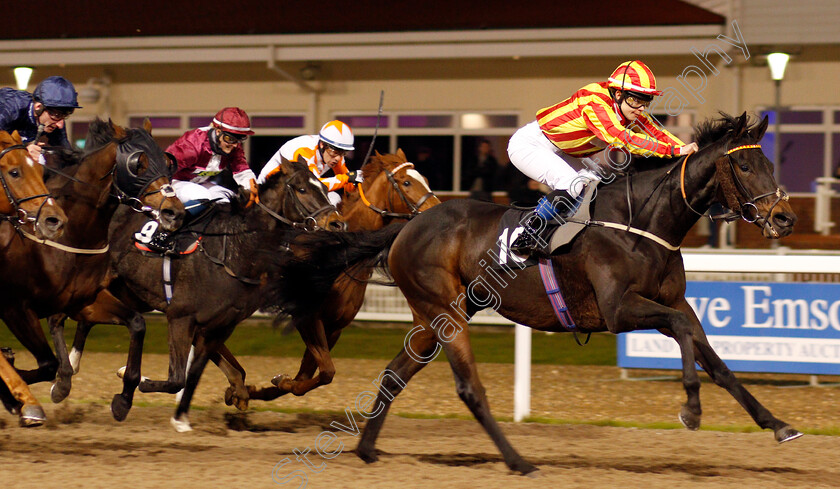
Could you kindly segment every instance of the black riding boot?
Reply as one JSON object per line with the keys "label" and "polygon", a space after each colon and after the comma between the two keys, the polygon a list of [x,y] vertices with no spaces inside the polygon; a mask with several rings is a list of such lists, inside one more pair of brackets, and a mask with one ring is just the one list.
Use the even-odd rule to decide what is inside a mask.
{"label": "black riding boot", "polygon": [[523,224],[523,230],[510,246],[512,252],[521,255],[534,255],[549,256],[547,240],[555,228],[565,223],[564,219],[573,215],[577,208],[575,199],[565,190],[555,190],[540,199],[538,205]]}

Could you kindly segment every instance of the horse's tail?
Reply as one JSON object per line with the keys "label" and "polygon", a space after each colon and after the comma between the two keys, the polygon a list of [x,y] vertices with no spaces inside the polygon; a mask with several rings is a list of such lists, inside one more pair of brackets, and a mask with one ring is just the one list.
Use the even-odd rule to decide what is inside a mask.
{"label": "horse's tail", "polygon": [[400,222],[375,231],[341,232],[322,232],[304,233],[299,235],[289,244],[295,257],[284,265],[282,283],[279,288],[278,307],[284,314],[298,315],[315,313],[323,307],[331,306],[322,302],[338,277],[352,267],[357,269],[369,267],[377,268],[388,276],[387,259],[390,248],[399,233],[406,223]]}

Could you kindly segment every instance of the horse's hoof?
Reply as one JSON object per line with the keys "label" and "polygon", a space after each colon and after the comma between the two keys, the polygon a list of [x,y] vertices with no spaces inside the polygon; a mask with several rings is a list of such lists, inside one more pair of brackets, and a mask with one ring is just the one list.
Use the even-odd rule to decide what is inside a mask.
{"label": "horse's hoof", "polygon": [[24,405],[21,410],[19,421],[21,427],[35,427],[43,425],[46,421],[46,415],[41,405]]}
{"label": "horse's hoof", "polygon": [[775,437],[778,443],[782,443],[794,440],[804,435],[802,433],[788,425],[786,425],[775,432]]}
{"label": "horse's hoof", "polygon": [[698,430],[700,426],[700,417],[690,412],[686,406],[683,406],[679,415],[679,421],[688,429],[694,431]]}
{"label": "horse's hoof", "polygon": [[53,403],[59,403],[63,401],[68,396],[71,389],[71,381],[70,377],[65,379],[57,379],[55,383],[52,386],[50,391],[51,399]]}
{"label": "horse's hoof", "polygon": [[111,405],[111,413],[115,420],[119,421],[123,421],[125,420],[132,405],[131,401],[126,399],[122,394],[118,394],[114,396]]}
{"label": "horse's hoof", "polygon": [[249,399],[247,398],[244,399],[239,396],[235,394],[235,389],[232,387],[228,387],[225,392],[225,401],[226,405],[230,406],[234,406],[237,410],[244,411],[248,410]]}
{"label": "horse's hoof", "polygon": [[179,420],[174,417],[169,420],[176,432],[182,433],[192,431],[192,429],[188,419],[187,415],[182,415]]}
{"label": "horse's hoof", "polygon": [[286,383],[291,382],[292,378],[287,374],[279,374],[277,375],[271,379],[271,383],[276,387],[281,388],[281,383]]}
{"label": "horse's hoof", "polygon": [[531,478],[536,478],[542,476],[538,468],[531,464],[523,460],[514,464],[514,465],[510,467],[512,470],[520,473]]}
{"label": "horse's hoof", "polygon": [[375,449],[370,451],[360,448],[356,448],[355,452],[358,457],[366,463],[368,464],[377,462],[379,459]]}

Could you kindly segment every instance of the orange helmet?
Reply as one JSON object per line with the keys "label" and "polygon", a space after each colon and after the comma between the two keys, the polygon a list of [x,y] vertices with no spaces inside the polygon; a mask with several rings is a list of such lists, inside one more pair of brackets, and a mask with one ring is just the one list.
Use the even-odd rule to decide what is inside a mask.
{"label": "orange helmet", "polygon": [[619,90],[636,92],[650,96],[662,95],[662,92],[657,90],[655,77],[651,69],[639,60],[624,62],[616,68],[608,80],[608,86]]}

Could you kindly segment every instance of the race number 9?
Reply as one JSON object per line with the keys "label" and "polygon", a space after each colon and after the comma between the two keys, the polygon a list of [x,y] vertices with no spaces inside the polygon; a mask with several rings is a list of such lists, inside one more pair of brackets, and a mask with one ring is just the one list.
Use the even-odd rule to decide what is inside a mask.
{"label": "race number 9", "polygon": [[151,220],[146,222],[140,231],[134,234],[135,240],[142,243],[149,243],[157,230],[159,223],[155,220]]}

